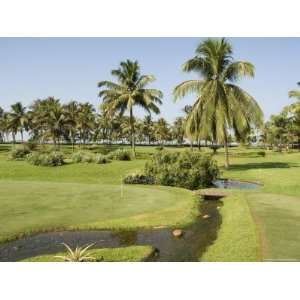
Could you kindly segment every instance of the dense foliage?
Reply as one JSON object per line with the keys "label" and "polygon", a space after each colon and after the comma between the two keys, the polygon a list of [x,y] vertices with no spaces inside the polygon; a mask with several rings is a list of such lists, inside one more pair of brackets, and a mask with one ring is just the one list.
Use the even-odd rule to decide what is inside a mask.
{"label": "dense foliage", "polygon": [[19,147],[18,147],[12,150],[9,155],[9,159],[16,160],[22,160],[26,158],[26,157],[30,152],[30,151],[27,147],[23,146]]}
{"label": "dense foliage", "polygon": [[27,158],[28,162],[34,165],[39,166],[50,166],[54,167],[56,166],[60,166],[64,164],[64,161],[63,154],[59,152],[55,151],[48,153],[44,153],[34,152],[28,155]]}
{"label": "dense foliage", "polygon": [[111,152],[107,155],[108,159],[111,159],[124,161],[128,161],[132,159],[130,151],[125,149],[118,149],[116,150]]}
{"label": "dense foliage", "polygon": [[143,174],[132,174],[127,176],[124,180],[125,183],[132,183],[153,184],[182,187],[193,190],[210,186],[217,177],[219,173],[219,170],[216,162],[210,156],[188,150],[183,152],[170,152],[163,150],[153,155],[149,162],[146,163]]}

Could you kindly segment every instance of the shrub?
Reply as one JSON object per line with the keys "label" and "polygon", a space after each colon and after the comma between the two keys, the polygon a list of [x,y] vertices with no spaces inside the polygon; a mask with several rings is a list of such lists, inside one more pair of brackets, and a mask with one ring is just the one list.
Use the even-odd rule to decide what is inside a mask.
{"label": "shrub", "polygon": [[27,147],[21,146],[23,147],[17,147],[17,148],[12,150],[9,155],[9,159],[14,160],[24,160],[26,157],[30,152],[30,151]]}
{"label": "shrub", "polygon": [[102,154],[98,154],[95,159],[95,162],[98,164],[105,164],[110,162],[111,161],[107,158],[108,157]]}
{"label": "shrub", "polygon": [[257,154],[258,156],[265,157],[266,156],[266,152],[264,151],[258,151]]}
{"label": "shrub", "polygon": [[128,175],[124,178],[123,182],[127,184],[154,184],[154,178],[152,176],[148,176],[142,173],[133,173]]}
{"label": "shrub", "polygon": [[161,151],[165,148],[163,146],[159,146],[155,148],[156,150]]}
{"label": "shrub", "polygon": [[35,152],[28,155],[27,158],[28,162],[34,165],[43,166],[60,166],[64,164],[63,154],[59,152],[53,151],[55,152],[47,153],[43,153]]}
{"label": "shrub", "polygon": [[219,171],[216,161],[210,157],[210,156],[188,150],[183,152],[172,152],[162,151],[153,155],[151,160],[145,164],[145,175],[154,178],[154,182],[155,184],[181,187],[193,190],[206,187],[211,186],[213,181],[217,178]]}
{"label": "shrub", "polygon": [[131,160],[131,154],[130,150],[120,149],[118,149],[114,151],[109,153],[107,156],[110,160],[111,159],[124,161],[128,161]]}
{"label": "shrub", "polygon": [[73,153],[71,158],[74,163],[89,163],[94,162],[95,158],[93,154],[88,152],[80,151]]}

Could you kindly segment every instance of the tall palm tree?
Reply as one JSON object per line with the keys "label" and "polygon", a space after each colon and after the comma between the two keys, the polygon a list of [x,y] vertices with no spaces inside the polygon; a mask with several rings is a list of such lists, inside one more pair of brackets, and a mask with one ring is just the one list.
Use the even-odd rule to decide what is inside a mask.
{"label": "tall palm tree", "polygon": [[177,144],[182,145],[182,144],[184,140],[184,133],[185,133],[184,129],[185,121],[183,117],[177,117],[174,122],[172,128],[173,137],[176,139]]}
{"label": "tall palm tree", "polygon": [[1,143],[4,142],[4,132],[2,126],[4,125],[2,125],[4,113],[4,111],[0,106],[0,141]]}
{"label": "tall palm tree", "polygon": [[92,104],[91,104],[87,102],[85,103],[81,103],[79,104],[77,117],[76,126],[79,132],[80,139],[83,143],[83,145],[85,145],[87,140],[92,136],[92,133],[95,127],[95,110]]}
{"label": "tall palm tree", "polygon": [[161,118],[156,121],[158,122],[155,122],[154,127],[155,135],[158,141],[160,141],[160,143],[162,146],[167,139],[168,141],[168,139],[170,135],[169,126],[167,122],[164,118]]}
{"label": "tall palm tree", "polygon": [[134,122],[133,107],[138,106],[150,113],[151,111],[158,114],[160,111],[157,105],[162,103],[161,99],[163,95],[161,91],[156,89],[148,89],[145,87],[156,79],[151,75],[140,75],[140,67],[137,61],[126,60],[120,63],[120,67],[116,70],[112,70],[111,73],[117,80],[117,82],[105,81],[98,82],[98,88],[104,88],[99,92],[99,96],[103,98],[103,104],[106,112],[112,114],[119,112],[122,116],[127,110],[129,113],[131,128],[131,142],[133,154],[135,155],[135,139]]}
{"label": "tall palm tree", "polygon": [[13,140],[15,144],[15,137],[18,131],[21,135],[21,140],[23,144],[23,134],[24,130],[27,130],[28,121],[28,117],[26,113],[26,109],[22,104],[21,102],[14,103],[16,104],[11,105],[11,110],[9,114],[10,121],[10,125],[9,126],[11,130],[13,136]]}
{"label": "tall palm tree", "polygon": [[[289,98],[297,98],[295,99],[300,100],[300,91],[298,90],[290,90],[288,94]],[[300,88],[300,82],[297,82],[297,84]]]}
{"label": "tall palm tree", "polygon": [[76,128],[79,111],[79,106],[77,102],[76,101],[72,101],[67,104],[63,106],[65,122],[66,131],[67,130],[71,140],[72,146],[72,151],[74,151],[74,147],[76,140],[77,128]]}
{"label": "tall palm tree", "polygon": [[261,126],[263,118],[263,113],[255,99],[245,91],[239,87],[236,83],[241,77],[254,77],[254,67],[251,63],[243,61],[234,61],[232,56],[233,52],[231,44],[224,38],[222,39],[207,39],[200,43],[196,49],[196,56],[185,63],[181,69],[186,72],[194,71],[201,76],[201,80],[191,80],[185,81],[175,87],[174,92],[175,100],[183,97],[189,93],[195,93],[197,97],[187,121],[186,128],[186,133],[189,138],[196,140],[205,137],[210,136],[213,141],[223,142],[225,150],[225,168],[229,168],[228,141],[228,132],[232,130],[238,139],[251,130],[253,126]]}
{"label": "tall palm tree", "polygon": [[142,123],[141,128],[143,134],[147,139],[147,143],[150,145],[152,138],[153,140],[154,130],[154,124],[152,120],[150,113],[149,115],[146,115]]}

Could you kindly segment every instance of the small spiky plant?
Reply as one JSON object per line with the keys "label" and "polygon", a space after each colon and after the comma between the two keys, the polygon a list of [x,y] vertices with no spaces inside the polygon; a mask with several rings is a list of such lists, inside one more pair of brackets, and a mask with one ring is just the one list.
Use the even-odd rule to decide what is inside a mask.
{"label": "small spiky plant", "polygon": [[63,259],[64,261],[69,262],[82,262],[95,261],[96,259],[92,256],[87,256],[87,250],[95,244],[91,244],[85,247],[79,247],[77,246],[73,251],[67,244],[63,243],[63,244],[67,250],[67,255],[63,256],[54,256],[57,258]]}

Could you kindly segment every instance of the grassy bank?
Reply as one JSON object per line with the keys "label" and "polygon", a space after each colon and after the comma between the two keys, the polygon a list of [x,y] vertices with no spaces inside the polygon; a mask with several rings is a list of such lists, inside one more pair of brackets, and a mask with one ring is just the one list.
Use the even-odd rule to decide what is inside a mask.
{"label": "grassy bank", "polygon": [[[113,248],[93,249],[87,252],[86,255],[94,257],[95,261],[102,262],[137,262],[146,261],[154,253],[154,249],[149,246],[129,246],[131,247]],[[63,256],[67,253],[57,253],[52,255],[46,255],[33,257],[28,259],[22,260],[24,262],[63,262],[63,259],[54,256]]]}

